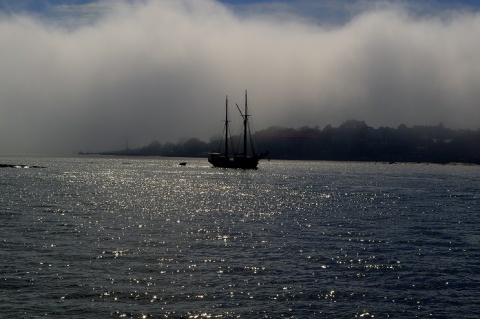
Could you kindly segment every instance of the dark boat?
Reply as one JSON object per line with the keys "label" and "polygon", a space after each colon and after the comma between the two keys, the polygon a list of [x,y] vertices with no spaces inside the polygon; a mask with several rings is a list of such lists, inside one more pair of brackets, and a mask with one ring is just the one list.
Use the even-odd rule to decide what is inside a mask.
{"label": "dark boat", "polygon": [[230,153],[229,127],[228,108],[228,95],[226,98],[226,112],[223,142],[224,142],[223,152],[214,152],[210,153],[208,160],[214,167],[241,169],[257,169],[259,160],[267,156],[268,152],[257,155],[253,147],[249,124],[249,119],[247,97],[247,91],[245,91],[245,105],[243,114],[237,104],[237,107],[243,120],[243,151],[240,153]]}

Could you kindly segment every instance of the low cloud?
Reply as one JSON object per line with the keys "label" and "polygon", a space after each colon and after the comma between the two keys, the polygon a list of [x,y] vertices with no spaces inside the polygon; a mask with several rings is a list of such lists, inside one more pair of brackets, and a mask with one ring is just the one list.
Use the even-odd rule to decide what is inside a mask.
{"label": "low cloud", "polygon": [[480,14],[474,12],[444,11],[440,14],[424,15],[415,14],[408,8],[396,5],[365,9],[338,24],[323,24],[303,17],[252,11],[240,14],[229,7],[213,1],[162,0],[153,1],[93,3],[88,7],[58,7],[56,12],[65,12],[79,20],[65,24],[65,19],[37,18],[27,14],[0,16],[0,152],[51,152],[123,148],[127,135],[132,146],[142,146],[154,139],[174,142],[183,137],[198,137],[204,140],[220,132],[224,98],[228,94],[233,103],[243,104],[243,91],[247,89],[258,129],[273,125],[293,126],[339,124],[348,119],[360,119],[373,126],[389,126],[444,123],[448,127],[477,129],[480,125],[480,71],[479,56]]}

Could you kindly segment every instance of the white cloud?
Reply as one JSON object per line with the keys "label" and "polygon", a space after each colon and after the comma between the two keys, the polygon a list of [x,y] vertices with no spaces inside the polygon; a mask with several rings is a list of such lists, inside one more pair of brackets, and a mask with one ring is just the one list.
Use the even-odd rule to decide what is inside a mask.
{"label": "white cloud", "polygon": [[98,16],[92,8],[73,8],[97,17],[72,28],[56,22],[35,19],[29,16],[1,16],[0,25],[0,151],[12,151],[14,144],[20,151],[95,150],[123,147],[126,134],[137,147],[155,139],[175,142],[178,138],[195,136],[205,139],[220,132],[224,95],[229,94],[233,102],[243,103],[243,89],[248,89],[258,128],[272,125],[337,125],[350,118],[361,119],[374,126],[396,126],[400,124],[437,124],[442,121],[448,126],[479,128],[480,68],[477,60],[480,55],[480,43],[472,40],[480,37],[480,14],[460,13],[430,17],[414,15],[407,9],[396,6],[365,10],[344,24],[325,27],[300,19],[278,15],[267,18],[265,12],[237,15],[224,6],[213,1],[161,0],[130,3],[114,1],[102,6]]}

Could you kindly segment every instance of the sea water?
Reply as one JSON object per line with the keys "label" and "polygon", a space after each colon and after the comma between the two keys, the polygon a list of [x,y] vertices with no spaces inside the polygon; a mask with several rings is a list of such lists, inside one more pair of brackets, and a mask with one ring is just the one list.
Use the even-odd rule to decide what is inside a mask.
{"label": "sea water", "polygon": [[[480,305],[480,166],[290,161],[262,161],[256,171],[213,169],[204,159],[125,158],[81,157],[62,158],[34,157],[2,157],[0,162],[45,166],[37,169],[0,168],[0,318],[375,318],[478,318]],[[186,160],[187,166],[177,165]]]}

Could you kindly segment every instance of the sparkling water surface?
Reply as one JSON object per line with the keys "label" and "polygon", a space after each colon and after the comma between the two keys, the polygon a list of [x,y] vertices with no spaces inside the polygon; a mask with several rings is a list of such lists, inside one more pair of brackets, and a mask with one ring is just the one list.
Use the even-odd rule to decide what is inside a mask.
{"label": "sparkling water surface", "polygon": [[[2,157],[0,162],[46,166],[42,169],[0,169],[0,226],[1,230],[0,273],[0,317],[13,318],[375,318],[478,318],[480,306],[480,171],[480,166],[327,162],[263,161],[257,171],[212,169],[205,159],[119,158],[85,157],[59,158],[37,157]],[[187,166],[178,166],[179,161],[187,161]]]}

